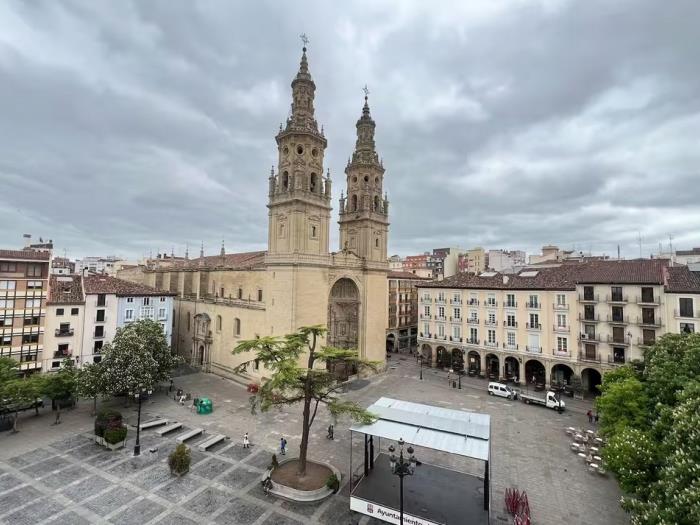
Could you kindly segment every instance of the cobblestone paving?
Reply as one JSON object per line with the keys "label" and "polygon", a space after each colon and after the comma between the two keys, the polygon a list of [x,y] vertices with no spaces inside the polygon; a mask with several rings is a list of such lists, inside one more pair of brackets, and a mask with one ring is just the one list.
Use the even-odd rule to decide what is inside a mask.
{"label": "cobblestone paving", "polygon": [[[336,441],[325,440],[328,415],[320,412],[311,434],[311,456],[331,462],[341,470],[344,484],[339,494],[317,504],[300,504],[278,500],[263,494],[259,481],[281,436],[288,438],[290,455],[296,452],[300,438],[298,410],[274,410],[264,414],[251,415],[245,390],[237,384],[209,375],[197,374],[178,378],[174,384],[197,396],[206,395],[214,400],[215,412],[209,416],[198,416],[161,393],[144,404],[142,418],[162,417],[183,423],[183,429],[202,427],[206,434],[222,433],[229,436],[225,443],[207,452],[196,451],[196,445],[207,437],[191,439],[193,459],[190,472],[179,479],[171,476],[165,458],[175,447],[175,437],[184,430],[162,438],[149,429],[141,434],[141,457],[132,457],[135,431],[131,428],[126,449],[111,452],[91,442],[91,403],[81,403],[77,410],[64,413],[64,423],[56,427],[49,424],[54,420],[47,410],[41,416],[25,415],[18,434],[0,434],[0,524],[142,524],[339,525],[376,525],[381,522],[349,511],[349,434],[346,421],[336,424]],[[384,395],[461,410],[484,412],[492,415],[492,524],[509,523],[503,512],[503,493],[508,486],[527,490],[535,524],[620,524],[628,522],[618,503],[619,491],[613,479],[590,475],[569,448],[563,429],[569,425],[586,427],[583,405],[560,416],[551,410],[486,397],[484,383],[466,382],[462,390],[448,388],[446,379],[434,370],[424,370],[424,380],[419,382],[417,368],[411,358],[394,359],[390,372],[349,391],[346,397],[367,405]],[[107,404],[121,410],[131,425],[136,421],[135,407],[123,408],[116,402]],[[240,443],[244,432],[249,432],[253,446],[245,450]]]}

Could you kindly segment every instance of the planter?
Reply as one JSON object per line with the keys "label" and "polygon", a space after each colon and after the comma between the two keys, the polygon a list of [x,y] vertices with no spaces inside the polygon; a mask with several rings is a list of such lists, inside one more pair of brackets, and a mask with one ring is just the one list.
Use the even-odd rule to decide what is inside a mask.
{"label": "planter", "polygon": [[171,474],[179,478],[180,477],[184,476],[185,474],[189,473],[189,469],[186,470],[182,472],[179,472],[173,469],[170,470]]}
{"label": "planter", "polygon": [[103,439],[103,443],[102,444],[107,448],[113,451],[116,450],[120,449],[124,447],[126,443],[126,440],[121,441],[113,444],[107,442],[102,438]]}
{"label": "planter", "polygon": [[105,445],[104,438],[100,436],[94,435],[93,438],[94,436],[95,443],[97,443],[99,445]]}
{"label": "planter", "polygon": [[[325,486],[314,490],[301,490],[286,486],[273,480],[273,485],[270,490],[270,494],[287,500],[299,502],[316,502],[322,500],[337,492]],[[329,463],[318,461],[313,462],[324,466],[331,470],[332,473],[335,474],[340,486],[341,475],[338,469]],[[286,463],[297,460],[297,458],[289,458],[280,462],[280,466]],[[261,476],[261,481],[264,481],[270,473],[269,471]]]}

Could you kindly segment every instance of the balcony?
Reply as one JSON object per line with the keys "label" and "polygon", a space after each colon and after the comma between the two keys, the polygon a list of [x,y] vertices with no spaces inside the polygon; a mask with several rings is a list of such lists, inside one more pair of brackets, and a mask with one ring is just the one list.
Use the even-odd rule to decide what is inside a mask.
{"label": "balcony", "polygon": [[578,319],[579,321],[592,323],[601,321],[600,320],[600,316],[598,315],[582,315],[580,312],[578,315]]}
{"label": "balcony", "polygon": [[553,325],[553,331],[556,332],[563,332],[567,333],[570,332],[570,326],[565,326]]}
{"label": "balcony", "polygon": [[429,339],[431,339],[433,334],[420,332],[419,335],[420,338]]}
{"label": "balcony", "polygon": [[474,339],[469,338],[465,339],[464,343],[468,345],[479,345],[480,343],[479,339]]}
{"label": "balcony", "polygon": [[649,318],[645,319],[643,318],[637,317],[636,322],[638,324],[641,326],[646,327],[661,328],[662,324],[660,319],[653,318]]}
{"label": "balcony", "polygon": [[595,362],[599,363],[601,362],[601,358],[600,353],[597,352],[593,353],[579,353],[578,356],[578,361],[589,362]]}
{"label": "balcony", "polygon": [[631,337],[629,336],[625,336],[622,338],[617,338],[610,335],[607,335],[607,336],[606,340],[608,344],[615,345],[622,345],[626,346],[630,344],[631,342]]}
{"label": "balcony", "polygon": [[450,335],[449,340],[453,342],[461,343],[463,342],[463,338],[461,337],[457,337],[451,336]]}
{"label": "balcony", "polygon": [[538,346],[526,346],[526,352],[530,353],[534,353],[541,354],[542,352],[542,347]]}
{"label": "balcony", "polygon": [[421,303],[430,304],[433,302],[431,297],[422,297],[420,301]]}
{"label": "balcony", "polygon": [[489,341],[485,341],[484,344],[487,347],[492,347],[496,348],[498,347],[498,343],[494,341],[493,342]]}
{"label": "balcony", "polygon": [[700,310],[698,311],[678,310],[674,310],[674,316],[677,318],[693,318],[697,319],[700,318]]}
{"label": "balcony", "polygon": [[437,321],[442,321],[442,322],[446,321],[446,317],[445,316],[435,315],[434,318]]}
{"label": "balcony", "polygon": [[489,307],[495,307],[498,305],[497,301],[494,300],[492,301],[487,300],[484,305],[484,306]]}
{"label": "balcony", "polygon": [[569,305],[567,304],[556,304],[556,303],[552,305],[553,309],[553,310],[560,311],[568,311],[569,309]]}
{"label": "balcony", "polygon": [[518,323],[516,320],[514,323],[508,324],[508,321],[503,321],[503,326],[504,326],[508,328],[516,328],[518,327]]}
{"label": "balcony", "polygon": [[624,325],[629,324],[629,317],[627,316],[623,316],[607,315],[607,322],[611,324],[615,324]]}
{"label": "balcony", "polygon": [[531,330],[541,330],[542,326],[541,324],[537,323],[533,324],[529,323],[526,323],[526,329]]}
{"label": "balcony", "polygon": [[628,359],[626,356],[622,355],[608,355],[607,359],[608,363],[608,364],[615,365],[624,365],[627,361],[628,363]]}
{"label": "balcony", "polygon": [[469,299],[467,302],[468,305],[473,306],[478,306],[479,304],[479,303],[478,299]]}
{"label": "balcony", "polygon": [[503,343],[503,348],[506,350],[517,351],[518,349],[518,344],[513,344]]}
{"label": "balcony", "polygon": [[635,297],[635,302],[642,306],[660,306],[660,298],[652,296],[644,296],[638,297],[640,296]]}
{"label": "balcony", "polygon": [[487,319],[484,323],[486,327],[487,326],[497,326],[497,324],[498,324],[496,320],[491,321]]}
{"label": "balcony", "polygon": [[446,301],[444,297],[442,298],[436,298],[435,301],[436,304],[442,304],[442,305],[446,304]]}
{"label": "balcony", "polygon": [[467,318],[466,321],[467,323],[472,324],[479,324],[479,319],[477,318]]}
{"label": "balcony", "polygon": [[595,294],[579,294],[578,297],[578,301],[582,303],[595,303],[599,302],[599,295]]}
{"label": "balcony", "polygon": [[611,303],[627,303],[629,298],[625,295],[612,294],[614,295],[607,295],[606,298],[606,302]]}
{"label": "balcony", "polygon": [[420,319],[423,320],[430,320],[431,318],[431,316],[427,314],[420,314]]}
{"label": "balcony", "polygon": [[571,357],[571,352],[568,350],[564,350],[552,349],[552,355],[556,357],[569,358]]}
{"label": "balcony", "polygon": [[461,323],[463,319],[464,318],[458,317],[454,317],[450,316],[449,319],[452,322]]}
{"label": "balcony", "polygon": [[641,347],[647,347],[652,346],[656,343],[656,339],[652,339],[646,338],[648,339],[641,338],[637,338],[637,345]]}
{"label": "balcony", "polygon": [[450,300],[450,302],[451,305],[455,305],[459,306],[462,305],[462,300],[460,299],[454,299]]}
{"label": "balcony", "polygon": [[71,329],[56,329],[55,332],[55,337],[69,337],[74,335],[74,329],[70,328]]}
{"label": "balcony", "polygon": [[511,302],[507,301],[504,303],[504,307],[509,308],[517,308],[517,302]]}
{"label": "balcony", "polygon": [[539,302],[533,302],[530,301],[526,302],[526,307],[529,309],[540,309],[541,305]]}
{"label": "balcony", "polygon": [[587,342],[594,343],[598,343],[602,342],[601,340],[601,336],[598,334],[591,334],[581,333],[583,334],[579,334],[579,341],[586,343]]}
{"label": "balcony", "polygon": [[434,337],[438,340],[446,341],[447,340],[447,336],[445,335],[437,335]]}
{"label": "balcony", "polygon": [[60,359],[70,357],[72,353],[71,352],[70,350],[66,351],[57,351],[53,352],[53,358],[56,359]]}

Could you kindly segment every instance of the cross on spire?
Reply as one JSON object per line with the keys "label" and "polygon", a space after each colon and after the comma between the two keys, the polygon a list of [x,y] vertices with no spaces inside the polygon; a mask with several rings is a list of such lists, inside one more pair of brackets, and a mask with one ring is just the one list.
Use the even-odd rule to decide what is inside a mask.
{"label": "cross on spire", "polygon": [[304,33],[303,32],[300,36],[300,38],[302,41],[304,50],[306,50],[306,47],[309,42],[309,40],[306,34]]}
{"label": "cross on spire", "polygon": [[364,87],[362,90],[364,92],[365,96],[365,98],[367,98],[370,92],[366,83]]}

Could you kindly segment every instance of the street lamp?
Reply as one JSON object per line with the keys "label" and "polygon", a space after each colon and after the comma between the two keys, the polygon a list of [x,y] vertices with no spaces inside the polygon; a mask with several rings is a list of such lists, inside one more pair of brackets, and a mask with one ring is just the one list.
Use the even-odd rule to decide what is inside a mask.
{"label": "street lamp", "polygon": [[423,365],[423,360],[424,358],[422,354],[419,356],[420,368],[420,380],[423,380],[423,375],[422,371]]}
{"label": "street lamp", "polygon": [[138,408],[137,427],[136,442],[134,447],[134,451],[133,456],[140,456],[140,430],[141,408],[142,400],[146,395],[150,395],[153,391],[149,388],[146,388],[142,386],[139,386],[139,390],[135,392],[131,392],[128,394],[138,400]]}
{"label": "street lamp", "polygon": [[404,458],[403,450],[405,442],[402,438],[398,440],[399,450],[399,454],[398,458],[394,453],[396,449],[395,449],[394,445],[390,445],[388,449],[391,453],[390,460],[390,467],[393,474],[399,476],[400,480],[400,524],[404,524],[403,515],[403,477],[415,474],[414,473],[417,460],[414,455],[414,449],[409,445],[406,450],[410,457]]}

